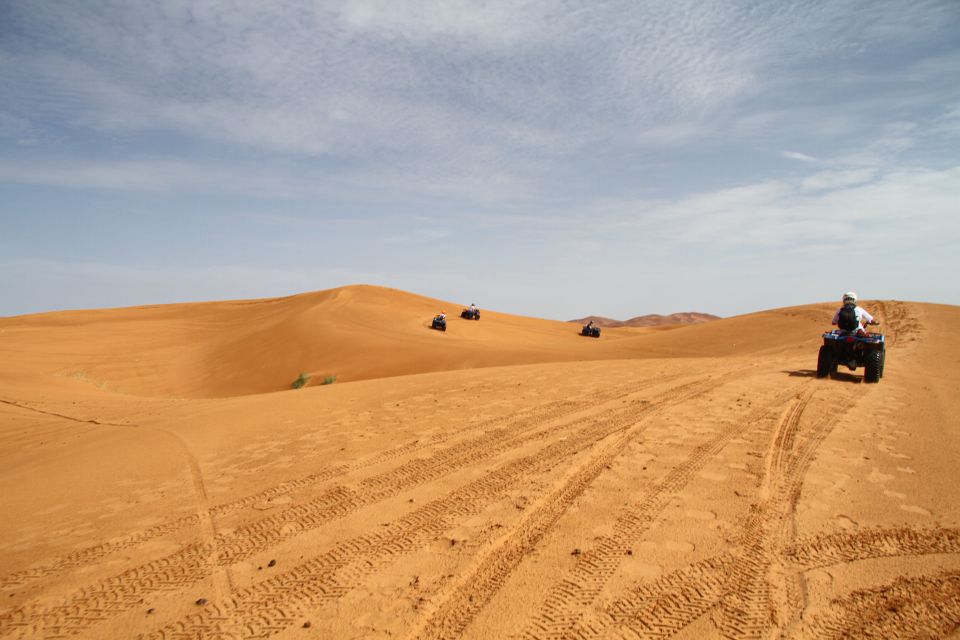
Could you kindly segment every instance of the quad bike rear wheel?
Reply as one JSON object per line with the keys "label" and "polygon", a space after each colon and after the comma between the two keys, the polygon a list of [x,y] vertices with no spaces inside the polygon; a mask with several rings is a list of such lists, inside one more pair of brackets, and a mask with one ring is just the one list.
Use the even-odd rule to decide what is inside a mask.
{"label": "quad bike rear wheel", "polygon": [[880,380],[882,373],[884,357],[884,353],[879,350],[873,350],[865,355],[865,370],[864,381],[868,383],[876,383]]}
{"label": "quad bike rear wheel", "polygon": [[831,373],[836,371],[837,366],[836,357],[832,349],[831,349],[825,345],[820,347],[818,358],[816,374],[817,378],[825,378]]}

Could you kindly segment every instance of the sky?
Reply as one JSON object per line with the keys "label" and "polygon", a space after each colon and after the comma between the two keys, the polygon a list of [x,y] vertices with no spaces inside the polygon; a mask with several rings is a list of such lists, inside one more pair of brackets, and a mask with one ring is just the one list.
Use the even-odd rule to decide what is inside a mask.
{"label": "sky", "polygon": [[66,309],[279,296],[364,282],[499,311],[562,320],[593,314],[622,319],[650,313],[693,311],[727,315],[838,299],[851,288],[864,299],[897,299],[960,304],[960,7],[956,0],[711,1],[363,0],[336,2],[116,1],[76,2],[0,0],[0,316]]}

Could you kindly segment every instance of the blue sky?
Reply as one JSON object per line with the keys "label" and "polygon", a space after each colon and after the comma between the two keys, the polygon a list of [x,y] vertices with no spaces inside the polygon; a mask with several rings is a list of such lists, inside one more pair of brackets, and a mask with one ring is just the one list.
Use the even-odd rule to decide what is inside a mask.
{"label": "blue sky", "polygon": [[356,283],[378,284],[508,312],[562,320],[594,313],[617,318],[692,310],[726,315],[837,298],[850,288],[866,297],[960,303],[960,2],[943,1],[717,2],[697,0],[598,2],[361,0],[350,2],[0,2],[0,316],[59,309],[283,295]]}

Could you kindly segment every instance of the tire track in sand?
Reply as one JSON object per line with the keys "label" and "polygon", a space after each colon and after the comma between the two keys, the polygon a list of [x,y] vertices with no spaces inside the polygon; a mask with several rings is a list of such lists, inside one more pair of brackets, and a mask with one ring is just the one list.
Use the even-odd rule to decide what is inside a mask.
{"label": "tire track in sand", "polygon": [[[577,412],[598,402],[604,402],[623,394],[628,389],[633,391],[648,385],[620,385],[590,396],[551,402],[539,407],[524,410],[509,416],[469,422],[457,430],[438,434],[426,440],[416,439],[350,464],[332,466],[296,479],[289,480],[239,499],[210,507],[210,517],[218,518],[292,492],[307,489],[351,472],[360,471],[453,439],[452,433],[462,436],[468,433],[496,428],[506,422],[514,428],[530,420],[546,420]],[[198,513],[176,519],[134,533],[63,555],[51,561],[9,574],[0,579],[0,591],[24,587],[32,582],[46,577],[58,575],[66,571],[91,565],[113,553],[138,546],[188,527],[202,527],[202,519]],[[671,376],[657,381],[667,381],[677,376]]]}
{"label": "tire track in sand", "polygon": [[789,609],[795,596],[779,565],[779,556],[784,543],[784,525],[793,512],[807,468],[815,452],[832,427],[834,416],[820,418],[804,438],[801,432],[801,419],[814,391],[810,390],[790,411],[775,432],[766,457],[765,471],[760,488],[758,503],[752,505],[739,541],[741,552],[736,555],[730,577],[731,587],[720,603],[721,618],[719,627],[723,638],[759,638],[769,631],[770,626],[786,616],[784,610]]}
{"label": "tire track in sand", "polygon": [[[485,460],[514,446],[553,436],[557,426],[540,429],[559,412],[564,419],[572,410],[559,402],[548,415],[537,415],[524,424],[490,430],[477,437],[456,444],[426,459],[418,460],[365,481],[368,493],[359,493],[343,487],[334,487],[315,499],[217,537],[216,543],[193,543],[173,554],[128,570],[119,575],[78,591],[65,604],[45,610],[36,606],[26,606],[0,617],[0,635],[12,629],[41,628],[56,632],[76,633],[139,604],[145,596],[151,593],[181,589],[206,577],[211,570],[206,559],[217,550],[218,565],[226,566],[284,540],[302,534],[363,507],[464,467]],[[632,407],[617,407],[600,411],[600,416],[592,418],[602,425],[613,416],[633,411]],[[574,419],[562,426],[577,430],[579,422]],[[638,392],[634,385],[630,394]]]}
{"label": "tire track in sand", "polygon": [[[509,533],[494,543],[474,569],[457,581],[453,590],[445,595],[433,615],[412,631],[411,638],[442,638],[459,637],[476,614],[485,606],[527,554],[556,523],[569,507],[638,434],[646,425],[642,423],[648,416],[638,415],[636,424],[600,453],[569,475],[561,485],[535,504],[531,512]],[[716,387],[711,386],[692,390],[655,406],[657,413],[706,393]]]}
{"label": "tire track in sand", "polygon": [[[402,492],[448,475],[455,471],[493,458],[511,449],[556,436],[560,428],[575,428],[580,420],[568,418],[577,411],[564,407],[538,414],[525,421],[510,422],[504,426],[488,430],[476,437],[462,441],[428,457],[411,460],[394,469],[361,481],[357,490],[334,486],[335,500],[326,501],[324,495],[318,499],[321,509],[316,509],[313,501],[287,509],[276,515],[241,528],[243,535],[233,537],[233,543],[224,545],[221,555],[221,563],[235,562],[247,557],[256,551],[316,528],[334,519],[339,519],[363,507],[394,497]],[[619,405],[595,411],[594,403],[589,403],[596,420],[620,414],[623,410]],[[611,394],[613,398],[624,400],[620,394]],[[636,393],[639,389],[633,388],[629,395]],[[256,540],[256,547],[250,544],[250,540]]]}
{"label": "tire track in sand", "polygon": [[774,633],[785,634],[795,626],[804,607],[804,586],[801,573],[787,568],[783,555],[794,534],[793,516],[807,472],[822,443],[841,419],[863,397],[860,391],[844,390],[840,409],[804,420],[809,403],[815,393],[815,389],[808,391],[780,423],[771,440],[765,462],[765,471],[761,484],[757,502],[751,506],[740,537],[740,551],[735,555],[728,589],[720,602],[719,631],[723,638],[762,638]]}
{"label": "tire track in sand", "polygon": [[[776,395],[771,405],[756,409],[737,425],[716,435],[696,448],[686,460],[673,468],[664,479],[639,499],[618,514],[611,535],[599,538],[595,548],[585,551],[578,557],[576,565],[550,589],[539,612],[517,636],[533,640],[570,637],[596,637],[606,626],[595,616],[584,616],[584,611],[589,611],[603,588],[618,570],[629,550],[651,527],[672,498],[714,457],[732,440],[763,420],[772,419],[783,413],[785,406],[792,406],[789,416],[799,415],[811,392],[799,395],[795,388]],[[633,607],[629,602],[621,603],[625,609]]]}
{"label": "tire track in sand", "polygon": [[408,553],[418,549],[464,518],[474,515],[507,495],[511,490],[569,458],[633,427],[639,417],[655,411],[659,406],[716,384],[707,379],[682,385],[661,394],[651,402],[639,408],[629,407],[611,415],[584,420],[563,439],[555,439],[538,452],[507,462],[479,479],[427,504],[373,533],[339,543],[329,551],[285,573],[238,592],[229,602],[207,607],[204,611],[161,629],[145,638],[206,637],[239,632],[246,636],[267,637],[296,623],[302,613],[326,601],[336,600],[357,586],[362,577]]}
{"label": "tire track in sand", "polygon": [[803,629],[804,637],[828,639],[852,638],[901,639],[926,638],[943,638],[956,632],[960,627],[960,572],[953,571],[914,578],[900,578],[889,584],[874,588],[857,591],[843,598],[834,600],[827,611],[815,615]]}
{"label": "tire track in sand", "polygon": [[736,551],[684,568],[648,585],[641,582],[598,614],[587,610],[579,621],[561,637],[585,638],[626,636],[644,638],[670,637],[720,604],[720,632],[723,637],[738,638],[762,636],[770,632],[770,626],[776,619],[787,620],[801,609],[803,593],[798,573],[791,575],[781,568],[781,551],[793,530],[786,524],[792,516],[806,472],[814,455],[836,420],[849,409],[813,420],[813,425],[803,429],[802,419],[816,389],[808,389],[786,404],[768,445],[757,503],[751,507]]}
{"label": "tire track in sand", "polygon": [[[583,622],[577,626],[585,631],[579,637],[620,637],[624,629],[629,630],[634,637],[655,639],[672,637],[713,608],[729,590],[729,573],[734,567],[734,556],[730,552],[719,556],[694,563],[660,578],[650,584],[639,584],[633,587],[623,596],[613,601],[595,620]],[[578,637],[576,630],[570,636]]]}
{"label": "tire track in sand", "polygon": [[784,558],[800,569],[806,570],[870,559],[890,557],[904,557],[943,554],[960,554],[960,528],[936,528],[918,529],[903,527],[890,528],[878,528],[849,532],[827,534],[799,540],[788,546],[784,551]]}

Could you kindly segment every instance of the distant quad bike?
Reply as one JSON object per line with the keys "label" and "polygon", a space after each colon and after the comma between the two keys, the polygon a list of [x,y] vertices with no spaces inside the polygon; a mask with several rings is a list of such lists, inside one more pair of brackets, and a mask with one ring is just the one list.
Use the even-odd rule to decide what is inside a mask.
{"label": "distant quad bike", "polygon": [[878,383],[883,376],[885,361],[885,336],[881,334],[835,330],[823,334],[824,344],[820,347],[817,366],[817,378],[823,378],[836,373],[840,363],[853,371],[859,366],[865,367],[864,381],[868,383]]}
{"label": "distant quad bike", "polygon": [[465,309],[460,314],[461,318],[472,320],[480,320],[480,314],[479,309],[469,310],[471,309]]}
{"label": "distant quad bike", "polygon": [[593,325],[584,325],[580,333],[581,336],[599,338],[601,333],[600,327]]}
{"label": "distant quad bike", "polygon": [[432,321],[431,328],[441,331],[446,331],[446,320],[437,314]]}

